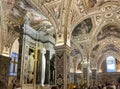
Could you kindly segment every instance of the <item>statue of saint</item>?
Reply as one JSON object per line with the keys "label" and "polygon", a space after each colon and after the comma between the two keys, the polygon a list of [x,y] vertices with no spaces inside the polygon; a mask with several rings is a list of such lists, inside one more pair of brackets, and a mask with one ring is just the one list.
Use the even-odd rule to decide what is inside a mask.
{"label": "statue of saint", "polygon": [[33,73],[34,69],[34,52],[32,52],[29,56],[29,63],[28,61],[29,65],[29,72]]}
{"label": "statue of saint", "polygon": [[28,66],[27,70],[28,68],[28,75],[29,79],[28,77],[28,83],[32,83],[33,82],[34,72],[34,60],[35,62],[34,56],[34,52],[33,51],[28,53],[31,53],[29,55]]}

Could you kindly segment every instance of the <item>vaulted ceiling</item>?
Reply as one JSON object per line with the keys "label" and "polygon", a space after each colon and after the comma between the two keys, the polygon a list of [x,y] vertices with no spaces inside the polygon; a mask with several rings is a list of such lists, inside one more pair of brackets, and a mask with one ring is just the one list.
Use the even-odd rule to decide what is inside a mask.
{"label": "vaulted ceiling", "polygon": [[[42,27],[46,29],[47,28],[53,28],[52,30],[55,35],[60,35],[57,37],[61,37],[61,34],[64,33],[64,36],[67,35],[65,38],[67,39],[66,41],[70,40],[71,44],[71,49],[76,50],[74,49],[78,49],[79,52],[82,56],[82,58],[87,57],[87,59],[91,60],[92,67],[96,67],[96,63],[101,62],[101,63],[103,62],[99,60],[103,54],[108,55],[112,55],[120,59],[120,55],[119,57],[118,55],[120,51],[120,24],[120,0],[4,0],[6,1],[2,0],[0,1],[1,7],[0,16],[1,18],[1,27],[2,29],[0,30],[2,34],[0,40],[3,44],[0,46],[4,45],[9,46],[8,42],[12,44],[14,39],[19,35],[16,31],[15,29],[20,29],[23,24],[26,23],[33,27],[34,29],[39,30],[41,26]],[[5,28],[6,26],[10,29]]]}

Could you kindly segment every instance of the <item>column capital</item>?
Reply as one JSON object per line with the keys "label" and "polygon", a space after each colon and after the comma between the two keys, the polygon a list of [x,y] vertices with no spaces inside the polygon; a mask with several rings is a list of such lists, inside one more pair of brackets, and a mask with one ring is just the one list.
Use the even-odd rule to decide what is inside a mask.
{"label": "column capital", "polygon": [[56,46],[55,48],[56,52],[63,51],[61,50],[65,51],[69,51],[67,52],[70,53],[70,47],[67,45],[64,45],[60,46]]}

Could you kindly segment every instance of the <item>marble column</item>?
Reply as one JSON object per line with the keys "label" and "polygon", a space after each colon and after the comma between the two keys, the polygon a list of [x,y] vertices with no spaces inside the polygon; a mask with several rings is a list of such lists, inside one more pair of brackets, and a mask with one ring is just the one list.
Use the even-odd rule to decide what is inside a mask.
{"label": "marble column", "polygon": [[89,86],[89,67],[88,63],[87,58],[86,56],[83,57],[82,66],[83,76],[83,80],[85,87]]}
{"label": "marble column", "polygon": [[96,68],[93,68],[91,69],[92,73],[92,77],[93,83],[94,85],[97,81],[97,72]]}
{"label": "marble column", "polygon": [[18,41],[19,41],[19,51],[18,62],[18,66],[17,75],[17,79],[20,80],[21,74],[21,62],[22,56],[22,52],[23,48],[22,50],[23,46],[23,32],[21,31]]}
{"label": "marble column", "polygon": [[56,68],[55,72],[56,78],[55,76],[56,80],[55,78],[56,81],[57,89],[69,89],[69,75],[70,65],[69,65],[70,63],[70,59],[69,58],[70,54],[69,53],[70,51],[68,46],[66,45],[62,45],[64,46],[59,46],[55,47],[56,54],[55,63],[55,68]]}
{"label": "marble column", "polygon": [[45,53],[46,60],[46,64],[45,77],[45,84],[50,84],[50,69],[49,71],[50,67],[50,51],[48,50],[46,50],[46,55]]}

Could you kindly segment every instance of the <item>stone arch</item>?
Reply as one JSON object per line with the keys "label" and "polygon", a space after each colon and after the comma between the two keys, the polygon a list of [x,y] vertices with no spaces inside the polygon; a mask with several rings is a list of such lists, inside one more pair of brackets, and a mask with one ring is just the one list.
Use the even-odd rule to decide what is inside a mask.
{"label": "stone arch", "polygon": [[[71,39],[73,39],[73,41],[76,41],[79,44],[79,41],[76,41],[76,38],[79,38],[86,34],[86,35],[90,33],[93,27],[93,23],[92,23],[93,22],[91,17],[88,17],[88,18],[82,20],[82,21],[78,23],[78,24],[74,27],[74,29],[72,30],[72,32],[71,32]],[[91,23],[91,27],[90,28],[89,31],[86,31],[86,33],[83,33],[80,30],[82,30],[82,28],[79,29],[79,30],[76,30],[77,27],[79,27],[79,24],[81,28],[81,24],[83,22],[84,25],[84,22],[87,22],[88,19],[88,22],[90,22]],[[82,60],[84,58],[83,55],[86,55],[84,54],[85,52],[84,52],[84,43],[80,43],[80,46],[79,46],[76,44],[75,46],[79,49],[82,56],[81,57]],[[88,26],[88,23],[85,25]],[[74,42],[71,41],[74,44]],[[84,28],[83,30],[85,30]],[[75,36],[74,33],[75,33]],[[76,34],[78,34],[76,35]],[[76,30],[76,31],[75,31]]]}
{"label": "stone arch", "polygon": [[[119,40],[118,42],[119,39],[118,38],[114,38],[111,40],[105,39],[100,42],[99,43],[100,46],[98,50],[96,51],[95,52],[95,56],[92,58],[91,56],[90,59],[92,62],[91,66],[98,67],[96,66],[98,59],[99,61],[99,59],[101,55],[102,50],[106,47],[105,46],[112,44],[116,46],[114,47],[117,47],[119,50],[119,45],[117,44],[120,44]],[[113,39],[114,39],[114,40],[113,41]],[[92,54],[92,51],[91,52]],[[97,56],[98,55],[100,56]]]}
{"label": "stone arch", "polygon": [[[102,21],[99,25],[99,26],[94,27],[92,30],[92,31],[91,30],[93,37],[91,38],[92,40],[90,45],[92,48],[97,44],[99,44],[99,40],[98,42],[96,38],[100,31],[104,28],[110,25],[113,25],[117,27],[118,28],[120,28],[119,23],[117,20],[114,22],[109,22],[103,23]],[[92,49],[90,49],[89,51],[89,55],[91,53]],[[103,21],[108,21],[108,19],[106,19]],[[95,32],[92,32],[94,29]],[[115,18],[114,17],[114,19],[115,19]]]}
{"label": "stone arch", "polygon": [[[107,56],[111,55],[111,56],[114,56],[116,59],[119,59],[120,57],[118,53],[115,53],[114,51],[110,51],[105,53],[104,55],[101,55],[101,57],[99,57],[99,60],[97,61],[97,69],[98,69],[98,72],[101,69],[101,66],[103,62]],[[120,61],[120,60],[117,60]],[[101,60],[101,59],[103,59]],[[102,58],[101,58],[102,57]]]}
{"label": "stone arch", "polygon": [[[113,55],[114,54],[116,57],[120,57],[117,55],[118,53],[113,50],[113,51],[112,50],[108,50],[108,52],[107,51],[105,52],[106,55],[109,55],[109,54]],[[101,56],[101,52],[103,51],[101,50],[100,53],[99,53],[100,55],[97,57],[96,58],[98,58],[96,59],[97,62],[96,62],[98,64],[98,62],[100,63],[99,60]],[[113,44],[114,46],[117,47],[117,49],[115,49],[119,51],[119,46],[116,46],[116,44]],[[109,45],[109,43],[103,46],[102,49],[104,49],[107,45]],[[112,54],[112,53],[114,53]],[[112,43],[111,43],[112,44]]]}
{"label": "stone arch", "polygon": [[[119,48],[118,44],[120,44],[120,42],[116,42],[120,39],[114,39],[114,38],[111,40],[106,39],[101,42],[100,43],[101,46],[100,47],[97,54],[101,54],[99,53],[103,50],[101,49],[104,49],[105,46],[111,44],[112,44],[118,47]],[[105,44],[105,42],[106,42],[106,43]]]}
{"label": "stone arch", "polygon": [[[5,52],[8,52],[8,56],[10,56],[11,49],[14,42],[17,38],[18,36],[19,38],[19,33],[16,31],[20,30],[21,31],[19,27],[20,26],[13,26],[14,25],[9,24],[9,26],[7,26],[8,29],[8,33],[5,38],[6,38],[6,41],[4,45],[3,44],[4,48],[3,46],[2,51],[3,54],[6,49],[7,51]],[[10,25],[11,25],[11,27],[9,27]]]}
{"label": "stone arch", "polygon": [[[103,40],[105,39],[98,41],[95,40],[97,36],[101,30],[102,28],[102,30],[106,28],[106,27],[111,25],[114,26],[119,29],[120,27],[118,23],[105,23],[107,24],[103,24],[98,30],[98,31],[95,35],[95,36],[91,45],[92,46],[90,50],[89,53],[89,57],[91,55],[92,51],[96,45],[99,45],[105,42],[106,41],[108,40]],[[107,37],[105,38],[109,40],[111,38],[107,38]],[[116,39],[116,41],[118,40],[120,39]],[[114,38],[115,40],[115,37]],[[92,45],[92,44],[93,44],[94,45]]]}

